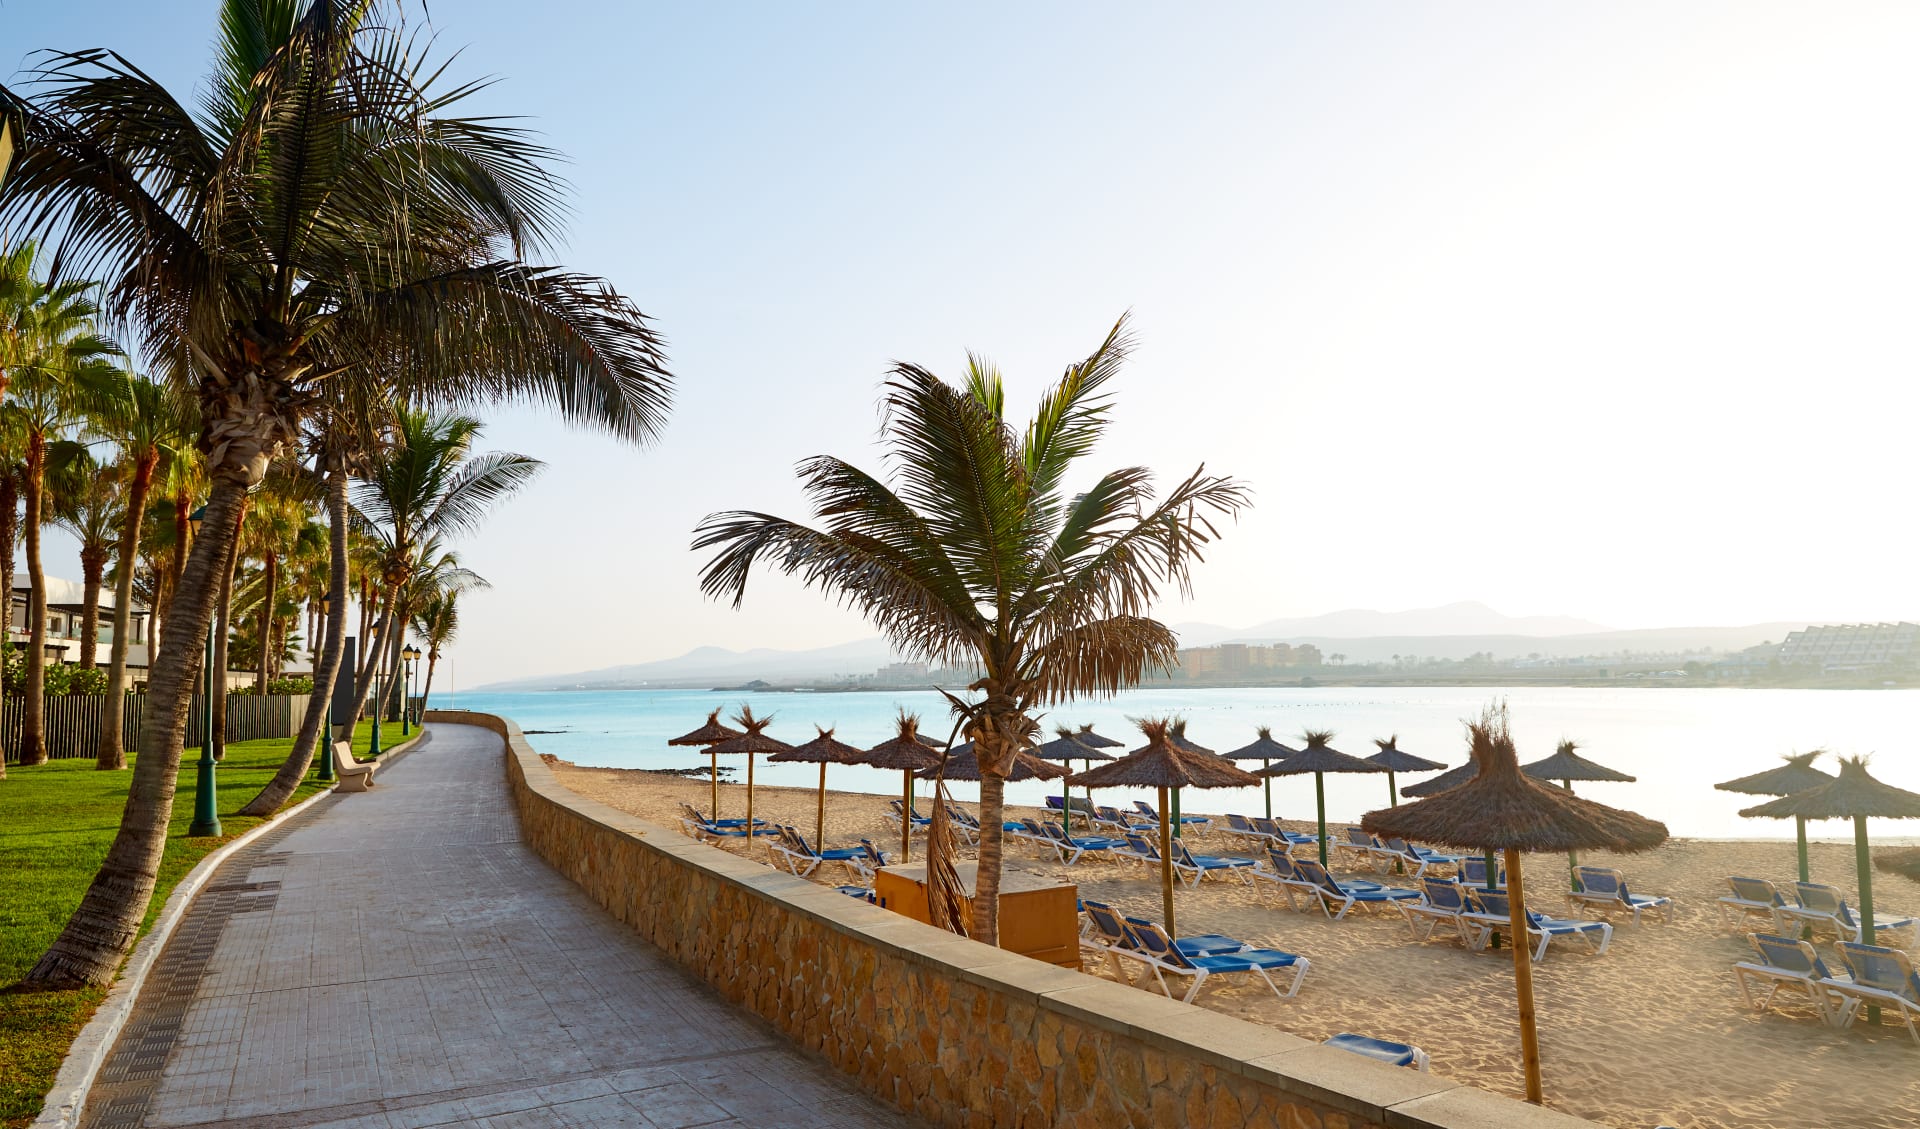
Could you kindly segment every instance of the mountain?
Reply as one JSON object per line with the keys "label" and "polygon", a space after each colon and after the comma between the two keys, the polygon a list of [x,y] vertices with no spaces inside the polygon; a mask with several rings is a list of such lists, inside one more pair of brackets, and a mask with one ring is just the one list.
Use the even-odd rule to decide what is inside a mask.
{"label": "mountain", "polygon": [[851,673],[868,673],[891,660],[891,650],[883,639],[877,637],[804,651],[758,648],[739,652],[711,646],[699,647],[676,658],[610,667],[591,671],[545,675],[494,683],[477,689],[497,691],[597,688],[628,688],[644,684],[696,684],[738,682],[753,678],[777,681],[818,678]]}
{"label": "mountain", "polygon": [[1295,642],[1325,639],[1456,636],[1515,636],[1542,637],[1588,635],[1610,632],[1608,626],[1571,617],[1537,616],[1509,617],[1480,602],[1464,601],[1431,608],[1386,612],[1367,609],[1349,609],[1311,617],[1275,619],[1247,628],[1230,628],[1212,624],[1192,623],[1173,625],[1184,647],[1207,646],[1222,642]]}

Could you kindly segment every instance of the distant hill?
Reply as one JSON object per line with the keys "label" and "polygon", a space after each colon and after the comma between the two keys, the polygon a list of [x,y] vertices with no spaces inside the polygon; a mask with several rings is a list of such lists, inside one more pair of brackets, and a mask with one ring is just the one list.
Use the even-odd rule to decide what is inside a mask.
{"label": "distant hill", "polygon": [[[1727,652],[1782,639],[1788,632],[1807,626],[1805,622],[1620,630],[1569,617],[1509,617],[1474,601],[1436,607],[1389,613],[1358,609],[1295,619],[1275,619],[1243,630],[1202,623],[1176,624],[1183,646],[1207,646],[1222,642],[1283,642],[1314,645],[1326,654],[1342,654],[1346,663],[1389,661],[1395,656],[1455,659],[1488,652],[1498,658],[1602,656],[1624,651],[1673,653],[1705,651]],[[506,691],[736,685],[755,678],[779,684],[869,673],[894,659],[886,642],[877,637],[811,650],[697,648],[673,659],[505,681],[478,688]]]}

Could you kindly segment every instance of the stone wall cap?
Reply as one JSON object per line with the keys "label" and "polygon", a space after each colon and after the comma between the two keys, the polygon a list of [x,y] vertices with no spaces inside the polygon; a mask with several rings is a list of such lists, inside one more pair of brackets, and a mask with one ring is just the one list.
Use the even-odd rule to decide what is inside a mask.
{"label": "stone wall cap", "polygon": [[1143,1041],[1165,1048],[1176,1048],[1184,1052],[1198,1051],[1221,1067],[1249,1077],[1270,1081],[1271,1065],[1255,1065],[1263,1060],[1319,1046],[1314,1042],[1271,1026],[1239,1019],[1190,1005],[1189,1014],[1168,1021],[1140,1036]]}
{"label": "stone wall cap", "polygon": [[1074,989],[1085,985],[1089,978],[1084,973],[1016,953],[992,949],[1010,958],[963,970],[962,978],[992,990],[1034,1001],[1047,993]]}
{"label": "stone wall cap", "polygon": [[[1388,1108],[1417,1099],[1427,1098],[1460,1088],[1458,1084],[1427,1073],[1375,1062],[1347,1051],[1317,1044],[1249,1062],[1254,1076],[1288,1092],[1375,1121]],[[1502,1099],[1509,1110],[1515,1103]]]}
{"label": "stone wall cap", "polygon": [[1575,1129],[1584,1125],[1590,1129],[1596,1123],[1575,1116],[1461,1084],[1444,1092],[1409,1100],[1385,1110],[1384,1124],[1391,1129]]}
{"label": "stone wall cap", "polygon": [[1190,1006],[1140,989],[1084,975],[1084,983],[1079,986],[1044,994],[1040,998],[1040,1006],[1096,1027],[1122,1035],[1141,1036],[1191,1014]]}

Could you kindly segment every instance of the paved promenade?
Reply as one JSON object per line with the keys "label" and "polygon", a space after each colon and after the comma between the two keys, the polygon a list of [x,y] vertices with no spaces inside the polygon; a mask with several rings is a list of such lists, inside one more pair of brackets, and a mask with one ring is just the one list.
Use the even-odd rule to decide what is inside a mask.
{"label": "paved promenade", "polygon": [[609,1126],[905,1127],[912,1123],[848,1086],[755,1017],[732,1007],[606,914],[521,845],[503,779],[500,738],[480,728],[434,725],[427,742],[382,768],[373,792],[327,798],[295,824],[264,836],[224,866],[172,938],[90,1096],[86,1125],[98,1129],[168,1126],[402,1129],[447,1125],[506,1127]]}

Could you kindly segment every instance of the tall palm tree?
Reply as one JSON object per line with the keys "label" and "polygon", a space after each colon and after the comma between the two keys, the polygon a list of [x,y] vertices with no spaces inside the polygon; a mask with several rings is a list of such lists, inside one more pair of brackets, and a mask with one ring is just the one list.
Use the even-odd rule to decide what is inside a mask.
{"label": "tall palm tree", "polygon": [[427,709],[438,660],[446,647],[456,640],[459,627],[459,591],[452,589],[437,589],[426,594],[417,606],[412,618],[412,630],[427,646],[427,666],[420,696],[420,707],[423,713]]}
{"label": "tall palm tree", "polygon": [[41,546],[42,529],[50,517],[44,499],[50,444],[62,439],[80,422],[82,405],[91,395],[90,389],[114,377],[108,360],[120,351],[95,330],[99,309],[91,297],[95,284],[77,281],[34,283],[6,287],[15,303],[0,312],[8,361],[0,385],[8,397],[0,409],[24,439],[21,488],[23,503],[22,531],[29,580],[28,627],[30,638],[26,654],[19,758],[25,766],[45,763],[44,698],[47,604]]}
{"label": "tall palm tree", "polygon": [[119,531],[124,523],[125,499],[123,495],[122,468],[116,466],[104,467],[82,449],[61,468],[51,492],[54,523],[70,532],[79,542],[79,558],[83,583],[80,668],[90,670],[98,666],[97,654],[100,594]]}
{"label": "tall palm tree", "polygon": [[1175,661],[1175,635],[1148,614],[1164,586],[1187,592],[1191,567],[1216,532],[1209,515],[1235,515],[1248,501],[1242,484],[1197,470],[1157,502],[1145,467],[1107,472],[1080,494],[1065,493],[1065,478],[1104,432],[1111,401],[1104,387],[1124,363],[1129,343],[1123,318],[1089,357],[1069,367],[1022,432],[1005,420],[1003,379],[986,361],[971,356],[964,382],[952,386],[919,365],[896,364],[881,401],[882,436],[891,473],[887,482],[828,455],[807,459],[798,470],[819,526],[747,511],[712,514],[697,528],[694,549],[716,549],[700,578],[705,594],[741,605],[755,563],[792,575],[860,609],[902,654],[944,665],[973,664],[985,673],[971,688],[982,696],[966,710],[964,732],[975,741],[982,775],[980,869],[972,935],[991,944],[996,940],[1004,782],[1019,743],[1037,729],[1034,708],[1088,694],[1110,694]]}
{"label": "tall palm tree", "polygon": [[196,393],[210,485],[204,521],[170,604],[167,631],[183,644],[164,648],[153,668],[141,747],[120,831],[70,924],[23,981],[34,987],[107,982],[136,934],[158,873],[196,664],[186,641],[204,633],[246,492],[313,415],[322,384],[402,357],[396,399],[465,403],[527,396],[635,442],[651,438],[664,421],[670,386],[658,340],[640,313],[602,281],[525,262],[559,234],[560,194],[546,149],[498,119],[456,116],[476,85],[445,88],[445,70],[422,57],[432,42],[408,31],[396,4],[379,0],[224,0],[216,68],[197,112],[119,55],[97,51],[45,55],[33,98],[16,99],[24,140],[0,202],[29,232],[59,234],[64,257],[107,279],[109,311],[134,330],[156,370]]}
{"label": "tall palm tree", "polygon": [[[107,707],[103,714],[96,761],[98,769],[115,770],[126,768],[122,710],[117,708],[129,686],[128,663],[137,567],[141,558],[143,529],[157,476],[166,465],[188,459],[197,428],[197,414],[191,402],[170,386],[129,374],[124,381],[108,388],[88,406],[89,431],[117,445],[125,471],[125,509],[114,560],[114,619],[108,666]],[[157,651],[157,620],[149,618],[148,663]],[[148,605],[157,617],[158,600]]]}

